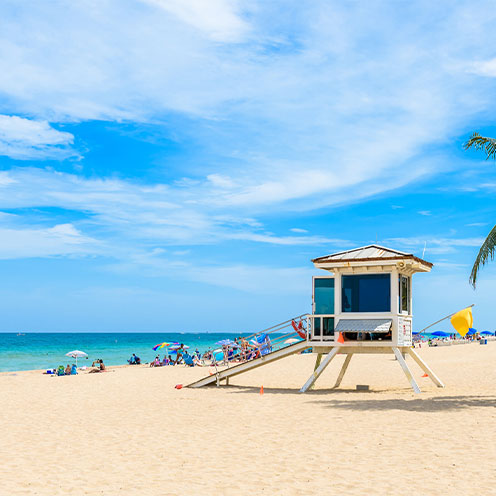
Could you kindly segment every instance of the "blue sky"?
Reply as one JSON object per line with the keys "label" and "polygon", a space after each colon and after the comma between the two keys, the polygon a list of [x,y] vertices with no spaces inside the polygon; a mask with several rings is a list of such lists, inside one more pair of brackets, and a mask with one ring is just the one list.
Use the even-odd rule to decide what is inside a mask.
{"label": "blue sky", "polygon": [[496,42],[494,3],[461,2],[271,2],[216,0],[96,0],[38,2],[6,0],[0,9],[0,331],[250,331],[311,310],[311,258],[375,242],[422,256],[436,265],[431,274],[419,274],[414,282],[415,328],[474,302],[475,326],[493,330],[492,308],[496,277],[496,263],[483,270],[476,292],[468,285],[468,276],[479,246],[495,222],[496,165],[476,152],[462,150],[472,131],[495,136]]}

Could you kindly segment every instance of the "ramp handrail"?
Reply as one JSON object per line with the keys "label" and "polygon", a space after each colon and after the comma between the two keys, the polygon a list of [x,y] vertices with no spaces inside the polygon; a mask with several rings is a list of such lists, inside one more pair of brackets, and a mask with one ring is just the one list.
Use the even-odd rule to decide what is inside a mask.
{"label": "ramp handrail", "polygon": [[[212,365],[217,369],[217,365],[223,364],[228,367],[232,364],[237,364],[267,355],[291,345],[284,342],[288,339],[294,337],[304,341],[304,340],[293,327],[292,323],[295,322],[303,324],[301,329],[306,335],[306,342],[309,338],[308,330],[309,332],[310,323],[308,319],[308,314],[301,314],[297,316],[280,323],[251,334],[239,337],[248,342],[248,349],[238,348],[236,353],[232,352],[230,354],[228,348],[225,349],[224,357],[222,361],[217,361],[214,353],[212,356]],[[253,343],[253,338],[264,334],[266,335],[266,340],[262,343]],[[289,328],[290,332],[284,332]]]}
{"label": "ramp handrail", "polygon": [[294,321],[298,320],[303,320],[304,316],[305,318],[309,315],[306,313],[304,313],[280,323],[262,330],[256,332],[247,336],[244,336],[245,340],[253,337],[258,334],[264,333],[268,334],[273,332],[277,328],[281,328],[288,327],[294,319]]}
{"label": "ramp handrail", "polygon": [[303,352],[307,348],[311,346],[310,342],[303,340],[298,342],[274,351],[264,356],[236,364],[230,368],[225,368],[221,370],[217,370],[215,374],[211,374],[196,381],[186,386],[195,388],[215,384],[219,386],[221,380],[226,380],[226,384],[228,384],[230,378],[281,359],[294,354]]}

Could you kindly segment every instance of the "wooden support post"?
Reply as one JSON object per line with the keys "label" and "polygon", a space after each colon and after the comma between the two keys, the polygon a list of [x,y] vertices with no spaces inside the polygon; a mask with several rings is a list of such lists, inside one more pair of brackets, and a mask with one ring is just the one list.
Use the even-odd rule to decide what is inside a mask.
{"label": "wooden support post", "polygon": [[417,392],[417,394],[421,392],[419,387],[410,371],[406,362],[403,357],[401,352],[400,351],[397,347],[392,348],[397,360],[400,364],[413,389],[416,394]]}
{"label": "wooden support post", "polygon": [[408,352],[420,367],[438,387],[444,388],[445,387],[443,383],[430,368],[420,357],[414,350],[410,348]]}
{"label": "wooden support post", "polygon": [[339,347],[337,345],[329,352],[322,362],[312,374],[304,385],[300,390],[301,394],[305,392],[312,387],[325,368],[328,366],[331,361],[339,351]]}
{"label": "wooden support post", "polygon": [[225,384],[226,384],[227,387],[229,384],[229,377],[227,377],[226,380]]}
{"label": "wooden support post", "polygon": [[[321,363],[323,353],[318,353],[315,364],[314,368],[314,372],[315,372]],[[311,385],[310,389],[313,389],[314,385],[313,383],[312,386]]]}
{"label": "wooden support post", "polygon": [[318,353],[316,360],[316,361],[314,368],[314,372],[318,368],[321,362],[322,357],[322,353]]}
{"label": "wooden support post", "polygon": [[347,369],[350,361],[352,357],[353,353],[348,353],[350,354],[347,354],[344,362],[336,382],[334,386],[334,388],[338,388],[340,385]]}

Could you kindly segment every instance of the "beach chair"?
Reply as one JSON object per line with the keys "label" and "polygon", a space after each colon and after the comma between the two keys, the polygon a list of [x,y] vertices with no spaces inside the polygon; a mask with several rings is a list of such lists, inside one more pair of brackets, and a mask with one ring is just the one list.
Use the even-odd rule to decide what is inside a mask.
{"label": "beach chair", "polygon": [[194,363],[192,357],[188,354],[183,354],[182,359],[183,357],[184,363],[188,366],[193,367],[194,365]]}
{"label": "beach chair", "polygon": [[57,376],[64,376],[65,374],[65,369],[63,365],[60,365],[57,370]]}
{"label": "beach chair", "polygon": [[73,364],[71,368],[71,375],[77,375],[77,368],[75,364]]}

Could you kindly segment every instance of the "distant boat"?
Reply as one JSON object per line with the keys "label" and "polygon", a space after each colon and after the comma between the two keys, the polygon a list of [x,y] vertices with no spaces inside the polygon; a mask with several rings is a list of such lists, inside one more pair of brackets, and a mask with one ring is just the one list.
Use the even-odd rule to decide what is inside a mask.
{"label": "distant boat", "polygon": [[25,333],[17,333],[17,336],[25,336]]}

